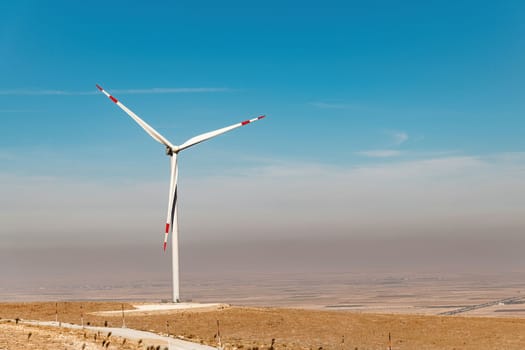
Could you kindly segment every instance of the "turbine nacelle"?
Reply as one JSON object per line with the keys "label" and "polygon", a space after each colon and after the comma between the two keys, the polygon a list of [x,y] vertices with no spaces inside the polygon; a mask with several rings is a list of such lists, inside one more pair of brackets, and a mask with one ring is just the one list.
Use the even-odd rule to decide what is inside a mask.
{"label": "turbine nacelle", "polygon": [[167,156],[173,156],[173,154],[177,154],[179,151],[178,147],[175,148],[175,149],[169,146],[166,146],[166,151],[165,151]]}

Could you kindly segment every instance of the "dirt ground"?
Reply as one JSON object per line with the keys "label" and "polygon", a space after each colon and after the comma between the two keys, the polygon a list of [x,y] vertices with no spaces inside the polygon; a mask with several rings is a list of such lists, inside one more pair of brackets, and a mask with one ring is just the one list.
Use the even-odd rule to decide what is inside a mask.
{"label": "dirt ground", "polygon": [[[220,310],[208,311],[177,311],[153,315],[126,315],[125,322],[127,327],[159,333],[182,336],[186,339],[214,346],[218,345],[217,326],[218,320],[222,344],[228,349],[269,349],[274,338],[273,349],[342,349],[346,350],[377,349],[387,349],[389,345],[388,337],[391,333],[392,349],[422,350],[427,349],[464,349],[468,350],[501,349],[525,349],[525,318],[488,318],[483,317],[435,316],[355,313],[346,311],[322,311],[280,308],[259,308],[231,307]],[[94,302],[62,302],[57,304],[59,321],[80,324],[82,312],[85,324],[118,327],[122,325],[122,316],[93,316],[92,312],[108,310],[132,309],[132,304]],[[56,304],[47,303],[0,303],[0,319],[56,320]],[[8,325],[1,323],[0,349],[49,349],[42,345],[27,347],[17,347],[11,344],[27,341],[28,329],[13,327],[12,322]],[[83,345],[67,338],[83,340],[83,335],[67,330],[58,331],[45,328],[43,338],[63,341],[62,346],[53,348],[80,349]],[[119,349],[118,344],[112,344],[110,348]]]}
{"label": "dirt ground", "polygon": [[12,322],[2,322],[0,325],[0,350],[23,350],[27,349],[42,350],[70,349],[89,350],[111,349],[128,350],[142,349],[141,344],[136,341],[131,341],[105,334],[93,332],[52,327],[43,327],[19,324]]}

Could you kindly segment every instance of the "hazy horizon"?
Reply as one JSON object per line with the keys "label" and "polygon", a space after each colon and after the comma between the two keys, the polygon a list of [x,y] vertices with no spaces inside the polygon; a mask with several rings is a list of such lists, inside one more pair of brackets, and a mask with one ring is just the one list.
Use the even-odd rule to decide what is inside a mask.
{"label": "hazy horizon", "polygon": [[[321,283],[325,275],[369,275],[371,279],[378,274],[388,274],[407,277],[425,274],[430,276],[447,278],[458,275],[488,276],[485,283],[491,283],[491,276],[497,276],[503,280],[525,273],[524,241],[517,238],[476,240],[472,237],[461,237],[436,239],[406,237],[386,239],[358,239],[306,240],[229,241],[202,243],[181,243],[181,283],[183,291],[190,287],[193,293],[206,293],[210,286],[223,284],[225,280],[234,280],[237,284],[265,287],[288,276],[298,276],[312,283]],[[103,245],[33,248],[0,249],[0,274],[4,280],[0,290],[7,294],[17,291],[31,295],[38,294],[38,289],[44,287],[46,293],[54,293],[59,297],[66,288],[69,298],[86,293],[83,287],[101,288],[114,297],[126,300],[126,294],[122,295],[118,288],[139,284],[134,293],[151,293],[158,296],[159,286],[168,291],[171,285],[171,254],[163,254],[157,244],[133,245],[124,243],[120,245]],[[209,285],[199,287],[195,285],[196,280]]]}
{"label": "hazy horizon", "polygon": [[33,1],[3,2],[0,6],[0,267],[1,288],[17,285],[35,289],[43,283],[57,286],[77,281],[104,284],[112,279],[145,280],[169,286],[171,255],[161,253],[168,202],[169,164],[164,149],[94,86],[98,83],[175,145],[196,135],[262,115],[266,118],[180,152],[178,196],[182,279],[208,275],[212,281],[231,273],[243,278],[259,273],[341,273],[357,271],[507,273],[524,270],[525,232],[525,103],[524,3],[434,2],[332,1],[309,4],[269,0],[264,2],[228,1],[176,2],[147,6],[112,3],[100,5],[59,0],[51,4]]}

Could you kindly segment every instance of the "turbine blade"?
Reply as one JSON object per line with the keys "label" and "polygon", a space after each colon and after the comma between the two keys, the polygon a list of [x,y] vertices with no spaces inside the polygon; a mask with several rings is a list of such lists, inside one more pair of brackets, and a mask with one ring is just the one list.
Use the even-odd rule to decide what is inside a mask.
{"label": "turbine blade", "polygon": [[188,140],[178,147],[178,151],[185,149],[202,142],[214,137],[222,134],[237,128],[243,126],[261,119],[265,118],[265,114],[258,117],[248,120],[243,121],[239,123],[226,127],[205,133],[199,135],[192,138]]}
{"label": "turbine blade", "polygon": [[175,154],[170,157],[170,181],[169,196],[168,209],[165,230],[165,234],[163,246],[164,251],[166,251],[168,237],[170,233],[177,229],[174,225],[177,225],[177,222],[174,223],[174,219],[178,213],[176,213],[177,207],[177,182],[178,174],[177,159],[177,155]]}
{"label": "turbine blade", "polygon": [[124,111],[133,119],[153,138],[160,143],[172,149],[175,147],[164,137],[139,117],[132,111],[129,109],[118,100],[103,89],[100,85],[96,84],[96,87],[103,93],[112,101],[119,107]]}

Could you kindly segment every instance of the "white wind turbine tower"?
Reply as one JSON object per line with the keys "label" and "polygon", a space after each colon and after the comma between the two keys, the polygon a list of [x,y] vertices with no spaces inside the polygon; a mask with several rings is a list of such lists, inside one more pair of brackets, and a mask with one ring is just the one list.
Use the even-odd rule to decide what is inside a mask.
{"label": "white wind turbine tower", "polygon": [[172,262],[173,284],[173,302],[180,302],[179,287],[179,267],[178,244],[177,196],[177,185],[178,175],[177,156],[179,152],[197,144],[229,131],[266,117],[264,115],[213,131],[201,134],[190,139],[178,146],[173,144],[160,134],[114,97],[97,84],[95,86],[112,101],[132,118],[154,139],[166,147],[166,153],[170,158],[170,167],[171,171],[168,208],[165,230],[164,245],[164,251],[166,250],[168,235],[172,232]]}

